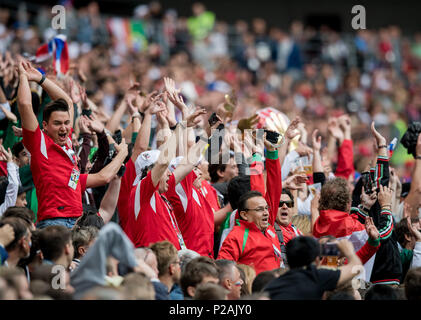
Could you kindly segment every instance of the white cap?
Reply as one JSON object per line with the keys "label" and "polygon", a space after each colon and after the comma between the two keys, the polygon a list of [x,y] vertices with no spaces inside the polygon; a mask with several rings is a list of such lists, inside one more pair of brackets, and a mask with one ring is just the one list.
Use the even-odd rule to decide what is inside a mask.
{"label": "white cap", "polygon": [[150,150],[142,153],[138,156],[135,163],[136,177],[134,182],[133,185],[137,185],[140,182],[143,170],[147,167],[155,163],[158,159],[160,154],[160,150]]}
{"label": "white cap", "polygon": [[178,156],[180,157],[177,157],[171,160],[171,161],[168,168],[169,168],[170,171],[173,172],[182,160],[183,158],[183,156]]}

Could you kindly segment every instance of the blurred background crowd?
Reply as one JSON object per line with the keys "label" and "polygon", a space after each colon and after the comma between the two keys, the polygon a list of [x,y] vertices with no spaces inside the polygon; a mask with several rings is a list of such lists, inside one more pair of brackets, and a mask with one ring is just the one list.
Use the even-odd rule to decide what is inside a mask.
{"label": "blurred background crowd", "polygon": [[[165,7],[156,1],[136,6],[131,16],[120,17],[101,13],[101,4],[91,2],[75,8],[70,1],[66,1],[66,30],[55,30],[51,28],[52,15],[50,6],[40,6],[36,12],[30,12],[23,3],[12,8],[0,8],[0,52],[3,56],[7,51],[13,56],[17,53],[32,57],[40,46],[57,33],[66,34],[69,51],[70,65],[69,73],[76,75],[85,88],[88,96],[103,112],[104,119],[109,118],[131,83],[137,81],[147,93],[157,88],[162,77],[170,75],[181,86],[181,92],[188,103],[216,110],[217,106],[224,101],[224,94],[234,92],[237,99],[233,120],[249,117],[258,110],[269,106],[284,112],[291,120],[296,114],[302,118],[308,132],[318,127],[321,135],[326,138],[329,118],[346,113],[351,116],[355,166],[356,172],[362,172],[372,157],[373,150],[369,126],[372,120],[389,142],[395,137],[400,138],[405,132],[409,123],[421,120],[421,32],[405,36],[397,25],[374,29],[359,30],[352,33],[340,33],[324,25],[317,29],[294,20],[286,30],[270,24],[258,16],[251,21],[239,20],[231,24],[218,19],[218,14],[207,9],[204,4],[194,3],[188,16],[179,15],[176,8]],[[404,183],[410,180],[413,159],[399,144],[390,162]],[[16,75],[11,72],[4,80],[14,83]],[[6,95],[14,94],[6,82]]]}

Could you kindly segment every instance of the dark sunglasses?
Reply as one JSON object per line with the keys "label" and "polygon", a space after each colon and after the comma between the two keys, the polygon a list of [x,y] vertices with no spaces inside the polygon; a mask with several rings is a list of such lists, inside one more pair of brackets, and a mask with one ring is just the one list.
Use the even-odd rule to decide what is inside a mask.
{"label": "dark sunglasses", "polygon": [[294,202],[290,200],[288,201],[280,201],[279,206],[280,207],[281,207],[285,204],[286,204],[288,208],[292,208],[294,206]]}

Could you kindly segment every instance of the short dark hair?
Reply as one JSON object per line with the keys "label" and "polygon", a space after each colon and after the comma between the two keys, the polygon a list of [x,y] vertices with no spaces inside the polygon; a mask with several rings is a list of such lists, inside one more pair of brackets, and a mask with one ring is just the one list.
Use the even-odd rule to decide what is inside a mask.
{"label": "short dark hair", "polygon": [[364,300],[398,300],[398,296],[395,290],[395,289],[388,285],[380,284],[376,284],[369,288],[364,297]]}
{"label": "short dark hair", "polygon": [[54,261],[59,258],[62,254],[65,247],[71,240],[71,234],[70,230],[63,226],[59,225],[52,225],[42,229],[39,235],[39,245],[45,259],[49,260]]}
{"label": "short dark hair", "polygon": [[319,203],[319,210],[327,210],[329,209],[341,211],[346,211],[349,204],[351,200],[351,196],[349,188],[346,180],[342,178],[335,178],[328,181],[322,186],[321,193]]}
{"label": "short dark hair", "polygon": [[269,271],[264,271],[258,274],[253,281],[252,286],[252,293],[254,293],[263,292],[267,284],[274,279],[277,278],[276,273],[272,270],[267,270]]}
{"label": "short dark hair", "polygon": [[98,212],[91,207],[85,207],[82,216],[78,218],[75,224],[75,226],[83,227],[92,226],[97,228],[100,229],[105,225],[104,221],[102,217],[98,215]]}
{"label": "short dark hair", "polygon": [[[238,212],[245,211],[247,208],[247,201],[252,198],[257,197],[263,197],[263,195],[258,191],[252,190],[254,191],[249,191],[241,196],[238,201]],[[241,216],[240,217],[241,219]]]}
{"label": "short dark hair", "polygon": [[218,271],[214,261],[207,257],[202,256],[194,259],[187,263],[184,270],[180,280],[180,285],[182,289],[184,296],[187,297],[189,296],[188,291],[188,287],[196,287],[202,281],[205,276],[210,276],[218,279]]}
{"label": "short dark hair", "polygon": [[304,236],[298,236],[289,241],[286,246],[286,253],[288,262],[290,269],[298,268],[310,265],[320,254],[320,245],[317,240],[312,237]]}
{"label": "short dark hair", "polygon": [[13,155],[17,157],[19,156],[19,154],[23,149],[24,151],[24,146],[22,141],[19,141],[17,142],[13,145],[11,150]]}
{"label": "short dark hair", "polygon": [[26,235],[28,231],[28,227],[27,223],[23,220],[17,217],[9,217],[5,218],[2,218],[0,222],[0,227],[2,227],[7,224],[8,224],[13,228],[14,234],[14,240],[4,248],[8,251],[14,250],[17,246],[18,242]]}
{"label": "short dark hair", "polygon": [[10,207],[3,213],[3,218],[10,217],[16,217],[21,219],[25,221],[28,225],[29,228],[35,220],[35,216],[34,212],[30,209],[26,207],[22,207],[12,206],[14,207]]}
{"label": "short dark hair", "polygon": [[[226,169],[226,164],[223,163],[223,158],[221,154],[220,153],[218,163],[214,164],[209,163],[208,170],[209,174],[212,183],[216,183],[219,179],[218,170],[222,171],[223,173]],[[234,155],[230,153],[230,159],[235,157],[234,156]]]}
{"label": "short dark hair", "polygon": [[230,260],[222,259],[218,259],[220,260],[216,260],[215,263],[218,268],[218,276],[220,284],[227,276],[229,272],[230,273],[232,269],[232,267],[236,267],[236,263],[234,261]]}
{"label": "short dark hair", "polygon": [[233,210],[237,209],[238,207],[238,201],[242,195],[246,193],[251,190],[250,180],[250,176],[246,175],[239,175],[230,180],[227,190],[228,192],[228,199],[231,206]]}
{"label": "short dark hair", "polygon": [[421,267],[417,267],[417,268],[410,269],[406,275],[404,281],[405,295],[408,300],[421,300]]}
{"label": "short dark hair", "polygon": [[52,101],[45,106],[43,113],[43,121],[44,121],[48,122],[52,113],[56,111],[70,112],[69,111],[69,107],[67,103],[64,99],[60,98],[56,100],[54,100]]}

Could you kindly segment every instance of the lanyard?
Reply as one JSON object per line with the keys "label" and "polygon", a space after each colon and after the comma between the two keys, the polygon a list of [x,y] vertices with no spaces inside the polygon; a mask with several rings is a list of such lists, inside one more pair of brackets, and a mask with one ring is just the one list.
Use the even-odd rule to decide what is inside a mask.
{"label": "lanyard", "polygon": [[77,163],[75,153],[72,148],[67,148],[64,146],[62,146],[62,148],[63,150],[72,162],[74,166],[75,165],[76,167]]}
{"label": "lanyard", "polygon": [[161,197],[167,205],[166,207],[171,221],[173,227],[177,235],[178,239],[181,249],[186,249],[185,243],[179,228],[177,222],[175,218],[173,218],[172,211],[173,213],[173,208],[170,202],[162,195],[160,195]]}

